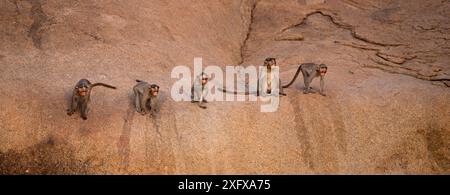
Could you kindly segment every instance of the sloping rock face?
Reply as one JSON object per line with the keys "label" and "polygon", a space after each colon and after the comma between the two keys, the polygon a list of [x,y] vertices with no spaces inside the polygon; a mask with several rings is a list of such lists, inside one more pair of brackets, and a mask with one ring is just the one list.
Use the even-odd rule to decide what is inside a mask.
{"label": "sloping rock face", "polygon": [[[450,2],[443,0],[421,1],[351,1],[300,0],[296,1],[243,0],[223,1],[138,1],[0,0],[0,132],[0,174],[450,174],[450,82]],[[261,101],[209,102],[206,111],[188,102],[175,102],[170,95],[171,86],[178,80],[170,77],[172,69],[180,64],[193,68],[193,57],[203,57],[203,66],[218,65],[224,69],[228,65],[260,65],[266,57],[275,57],[281,69],[282,84],[291,80],[300,62],[326,63],[329,68],[326,78],[326,96],[302,93],[303,83],[301,78],[285,91],[289,96],[281,97],[278,111],[270,113],[260,112]],[[135,78],[157,83],[161,86],[163,103],[159,115],[153,118],[136,113],[133,107],[131,87],[135,84]],[[66,113],[73,85],[82,78],[114,85],[119,89],[96,88],[92,95],[88,121],[83,121],[76,115],[69,117]],[[317,88],[320,84],[314,80],[312,87]]]}

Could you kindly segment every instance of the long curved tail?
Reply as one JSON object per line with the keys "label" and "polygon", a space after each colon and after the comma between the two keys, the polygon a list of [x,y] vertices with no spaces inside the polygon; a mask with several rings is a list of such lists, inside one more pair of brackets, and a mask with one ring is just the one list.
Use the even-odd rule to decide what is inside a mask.
{"label": "long curved tail", "polygon": [[233,94],[238,95],[238,94],[243,95],[258,94],[257,91],[253,92],[247,92],[249,91],[244,92],[230,91],[225,90],[227,89],[221,88],[219,87],[218,89],[225,93],[229,93]]}
{"label": "long curved tail", "polygon": [[91,87],[100,86],[106,87],[108,88],[117,89],[115,88],[117,87],[113,86],[103,83],[95,83],[91,85]]}
{"label": "long curved tail", "polygon": [[286,88],[290,86],[294,83],[298,76],[302,68],[302,66],[303,64],[299,66],[294,77],[293,78],[287,85],[282,86],[282,88]]}

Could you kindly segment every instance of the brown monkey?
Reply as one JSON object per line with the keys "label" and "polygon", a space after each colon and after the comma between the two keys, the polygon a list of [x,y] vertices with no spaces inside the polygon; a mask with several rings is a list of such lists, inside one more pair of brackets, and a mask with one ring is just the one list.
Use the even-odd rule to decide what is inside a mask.
{"label": "brown monkey", "polygon": [[206,86],[210,78],[209,77],[206,73],[202,72],[201,74],[197,76],[191,88],[191,102],[193,103],[198,102],[198,106],[201,108],[206,109],[207,107],[202,103],[207,103],[207,100],[205,99],[208,94],[209,91],[207,87]]}
{"label": "brown monkey", "polygon": [[155,84],[150,84],[144,81],[138,80],[135,81],[138,82],[133,88],[134,93],[135,97],[135,103],[136,111],[144,115],[146,114],[147,108],[150,112],[152,116],[155,114],[159,108],[158,107],[158,102],[159,86]]}
{"label": "brown monkey", "polygon": [[324,96],[326,95],[324,92],[324,77],[327,72],[327,67],[324,63],[319,65],[314,63],[305,63],[300,65],[294,77],[291,81],[291,82],[281,88],[286,88],[293,84],[298,76],[300,71],[302,72],[304,79],[304,83],[305,87],[303,92],[306,94],[311,92],[311,88],[310,85],[313,79],[316,77],[320,76],[320,94]]}
{"label": "brown monkey", "polygon": [[[273,85],[272,84],[272,71],[277,64],[276,63],[276,59],[274,58],[269,57],[264,60],[264,66],[266,66],[266,70],[267,70],[266,74],[263,74],[263,72],[260,72],[258,76],[259,76],[259,78],[257,84],[257,91],[253,92],[244,92],[228,91],[225,89],[221,89],[223,92],[237,94],[249,95],[250,94],[256,94],[258,97],[265,88],[266,90],[266,94],[271,94]],[[280,87],[279,91],[279,95],[286,96],[286,95],[283,91],[283,87]],[[281,84],[281,79],[279,79],[279,84]]]}
{"label": "brown monkey", "polygon": [[92,88],[96,86],[102,86],[114,89],[116,89],[116,87],[107,84],[101,83],[96,83],[92,84],[86,79],[81,79],[76,85],[73,91],[72,99],[70,108],[67,111],[67,113],[70,117],[79,107],[80,111],[81,117],[83,120],[87,120],[88,105]]}

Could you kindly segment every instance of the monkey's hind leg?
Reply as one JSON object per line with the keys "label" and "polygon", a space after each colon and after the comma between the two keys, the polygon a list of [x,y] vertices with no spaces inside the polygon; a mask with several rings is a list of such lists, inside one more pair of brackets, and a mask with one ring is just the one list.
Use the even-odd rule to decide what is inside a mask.
{"label": "monkey's hind leg", "polygon": [[310,86],[311,83],[314,77],[312,76],[308,77],[305,77],[304,80],[305,87],[304,90],[304,94],[306,94],[311,93],[311,89],[312,89]]}
{"label": "monkey's hind leg", "polygon": [[305,70],[302,69],[302,72],[304,80],[304,87],[303,92],[304,94],[308,94],[310,91],[310,86],[309,77]]}

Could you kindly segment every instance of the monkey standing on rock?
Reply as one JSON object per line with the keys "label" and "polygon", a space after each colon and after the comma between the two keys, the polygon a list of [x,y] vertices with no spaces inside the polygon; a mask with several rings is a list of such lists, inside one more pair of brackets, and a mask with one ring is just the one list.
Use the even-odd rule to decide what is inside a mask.
{"label": "monkey standing on rock", "polygon": [[312,88],[310,86],[311,83],[314,78],[320,76],[320,89],[319,93],[323,96],[327,96],[324,92],[324,77],[327,72],[327,67],[324,63],[319,65],[314,63],[305,63],[300,65],[293,79],[286,85],[282,87],[286,88],[293,84],[298,76],[300,71],[302,72],[304,79],[304,83],[305,87],[303,91],[303,93],[307,94],[310,93]]}
{"label": "monkey standing on rock", "polygon": [[81,117],[83,120],[87,120],[88,105],[92,88],[96,86],[102,86],[114,89],[116,89],[116,87],[107,84],[101,83],[96,83],[92,84],[86,79],[81,79],[76,85],[73,91],[71,105],[69,109],[68,108],[67,113],[70,117],[79,107],[80,111]]}
{"label": "monkey standing on rock", "polygon": [[136,80],[137,84],[133,87],[133,91],[135,96],[135,103],[136,111],[144,115],[146,114],[147,109],[149,110],[151,115],[153,116],[157,111],[158,107],[158,102],[159,86],[155,84],[150,84],[144,81],[138,80]]}

